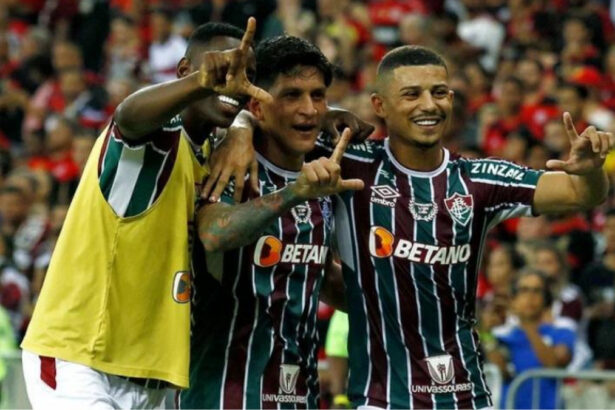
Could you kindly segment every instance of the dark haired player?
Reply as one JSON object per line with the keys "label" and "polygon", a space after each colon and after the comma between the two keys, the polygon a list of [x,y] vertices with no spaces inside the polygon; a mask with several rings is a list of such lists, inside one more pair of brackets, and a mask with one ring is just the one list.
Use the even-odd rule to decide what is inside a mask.
{"label": "dark haired player", "polygon": [[23,365],[29,398],[34,408],[163,408],[166,386],[188,387],[189,361],[190,273],[189,243],[199,185],[208,170],[204,161],[209,153],[209,135],[213,127],[228,127],[248,96],[268,101],[272,96],[248,82],[246,71],[255,64],[250,46],[255,28],[255,20],[250,18],[246,31],[222,24],[208,24],[197,29],[190,40],[186,55],[177,65],[178,79],[138,91],[124,100],[91,153],[56,246],[39,300],[23,343]]}
{"label": "dark haired player", "polygon": [[318,396],[316,312],[319,298],[326,295],[336,304],[344,303],[333,294],[337,277],[337,289],[343,289],[341,274],[332,261],[330,253],[332,220],[330,195],[346,190],[362,189],[361,180],[344,180],[340,178],[339,161],[350,136],[347,129],[331,157],[305,163],[305,154],[313,150],[326,109],[326,90],[332,78],[331,65],[317,47],[297,37],[284,36],[262,41],[256,49],[257,71],[255,84],[269,92],[273,98],[269,103],[252,98],[248,107],[259,122],[255,142],[258,161],[259,190],[245,190],[242,204],[234,204],[232,184],[223,195],[220,202],[203,206],[198,215],[199,234],[206,251],[206,268],[196,269],[191,352],[190,388],[180,394],[181,408],[276,408],[281,405],[318,408]]}
{"label": "dark haired player", "polygon": [[369,189],[341,193],[335,208],[336,231],[347,290],[350,326],[349,362],[350,366],[349,396],[356,406],[391,408],[483,408],[493,406],[483,373],[477,334],[474,330],[476,280],[486,231],[499,222],[514,216],[555,213],[590,208],[602,202],[607,194],[608,182],[602,167],[606,154],[614,145],[613,136],[589,127],[579,136],[575,131],[569,114],[564,114],[564,123],[571,142],[570,159],[566,162],[551,160],[546,165],[557,172],[534,171],[499,159],[471,160],[452,154],[440,144],[452,112],[453,92],[449,89],[447,67],[440,56],[425,47],[405,46],[389,51],[378,67],[377,90],[372,97],[373,108],[386,124],[389,136],[385,141],[348,146],[341,163],[343,178],[361,178]]}

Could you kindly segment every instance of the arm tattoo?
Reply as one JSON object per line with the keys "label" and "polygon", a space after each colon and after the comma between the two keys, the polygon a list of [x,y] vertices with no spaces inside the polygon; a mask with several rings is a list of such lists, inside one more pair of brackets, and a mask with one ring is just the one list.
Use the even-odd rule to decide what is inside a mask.
{"label": "arm tattoo", "polygon": [[283,189],[241,204],[231,205],[219,203],[204,206],[198,213],[197,220],[199,236],[204,246],[207,251],[222,251],[237,248],[254,242],[264,229],[278,217],[302,201],[288,187]]}

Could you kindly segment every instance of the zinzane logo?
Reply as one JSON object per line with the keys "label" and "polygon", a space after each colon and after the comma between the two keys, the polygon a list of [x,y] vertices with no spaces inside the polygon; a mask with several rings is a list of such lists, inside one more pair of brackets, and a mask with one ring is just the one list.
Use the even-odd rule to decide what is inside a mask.
{"label": "zinzane logo", "polygon": [[401,195],[393,188],[388,185],[379,185],[377,186],[371,186],[372,193],[370,201],[374,203],[390,207],[395,207],[397,198]]}
{"label": "zinzane logo", "polygon": [[473,163],[470,172],[473,174],[479,174],[484,173],[502,177],[503,178],[508,178],[512,179],[516,181],[522,181],[523,178],[526,172],[523,170],[517,168],[511,167],[511,165],[503,163],[480,162],[478,163]]}
{"label": "zinzane logo", "polygon": [[189,303],[191,296],[191,281],[190,272],[186,271],[180,271],[176,272],[174,277],[172,295],[175,302],[180,303]]}
{"label": "zinzane logo", "polygon": [[468,223],[473,215],[473,195],[460,195],[459,193],[455,193],[454,195],[444,200],[445,205],[447,209],[453,220],[466,227]]}
{"label": "zinzane logo", "polygon": [[430,357],[423,359],[426,361],[429,373],[433,381],[439,384],[447,384],[451,382],[454,377],[454,369],[452,356],[445,354],[447,355],[442,355]]}
{"label": "zinzane logo", "polygon": [[255,246],[253,261],[254,264],[261,267],[270,267],[280,263],[324,265],[327,257],[328,247],[319,245],[307,244],[284,244],[277,238],[269,234],[258,239]]}

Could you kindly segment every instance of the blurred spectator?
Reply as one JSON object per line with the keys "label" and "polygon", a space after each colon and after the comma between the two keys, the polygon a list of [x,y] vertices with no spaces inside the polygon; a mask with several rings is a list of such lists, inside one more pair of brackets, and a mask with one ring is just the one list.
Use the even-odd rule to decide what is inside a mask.
{"label": "blurred spectator", "polygon": [[291,35],[303,38],[311,38],[314,30],[316,18],[312,12],[303,8],[300,0],[277,1],[277,7],[273,13],[268,16],[264,23],[262,31],[262,37],[265,38],[281,35],[285,33]]}
{"label": "blurred spectator", "polygon": [[587,89],[585,87],[568,83],[563,83],[558,86],[557,93],[557,101],[560,112],[569,112],[574,122],[577,132],[582,132],[586,127],[590,125],[585,116],[585,108],[588,95]]}
{"label": "blurred spectator", "polygon": [[481,0],[462,0],[467,12],[468,18],[459,23],[457,31],[461,39],[474,46],[483,50],[483,54],[479,60],[482,66],[489,72],[495,72],[501,47],[505,37],[505,30],[501,23],[496,20],[485,8]]}
{"label": "blurred spectator", "polygon": [[143,46],[140,38],[138,34],[137,27],[133,19],[128,16],[120,14],[112,19],[111,26],[111,32],[105,47],[106,55],[106,74],[109,79],[131,77],[138,74],[140,68],[140,64],[143,59]]}
{"label": "blurred spectator", "polygon": [[329,323],[325,345],[329,374],[329,389],[332,399],[330,405],[331,408],[351,408],[351,404],[346,394],[347,390],[348,374],[348,334],[349,330],[348,315],[340,311],[335,311]]}
{"label": "blurred spectator", "polygon": [[[489,359],[500,367],[500,371],[509,378],[526,370],[540,368],[563,368],[571,361],[576,337],[574,331],[556,321],[552,323],[543,322],[544,311],[550,307],[551,297],[547,279],[538,272],[529,270],[520,273],[513,285],[512,309],[518,321],[494,328],[493,333],[498,345],[488,352]],[[550,379],[541,379],[536,383],[529,379],[521,385],[516,395],[514,408],[523,409],[535,408],[550,409],[557,409],[557,381]],[[505,406],[504,399],[508,390],[508,384],[504,384],[501,407]],[[532,400],[536,393],[540,396],[540,400],[535,407]],[[539,392],[533,392],[536,387]]]}
{"label": "blurred spectator", "polygon": [[173,33],[173,14],[169,8],[158,7],[154,9],[150,15],[150,21],[152,33],[152,42],[149,48],[149,56],[148,65],[151,82],[158,83],[176,79],[176,64],[184,55],[187,45],[187,41],[178,35]]}

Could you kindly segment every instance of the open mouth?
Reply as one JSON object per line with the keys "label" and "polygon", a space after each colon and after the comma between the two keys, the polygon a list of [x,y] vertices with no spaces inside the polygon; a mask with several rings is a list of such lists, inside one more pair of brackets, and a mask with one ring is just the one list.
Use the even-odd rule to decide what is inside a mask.
{"label": "open mouth", "polygon": [[431,117],[429,118],[422,118],[414,119],[413,122],[419,126],[424,127],[433,127],[437,125],[442,122],[442,118],[436,117]]}
{"label": "open mouth", "polygon": [[310,132],[316,129],[316,125],[314,124],[297,124],[292,126],[293,128],[294,129],[301,132]]}
{"label": "open mouth", "polygon": [[239,108],[240,106],[241,105],[239,101],[235,99],[225,95],[219,95],[218,98],[219,101],[223,103],[227,104],[235,108]]}

